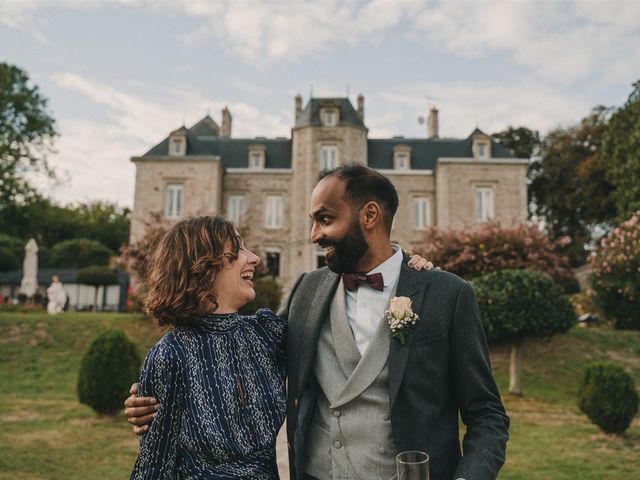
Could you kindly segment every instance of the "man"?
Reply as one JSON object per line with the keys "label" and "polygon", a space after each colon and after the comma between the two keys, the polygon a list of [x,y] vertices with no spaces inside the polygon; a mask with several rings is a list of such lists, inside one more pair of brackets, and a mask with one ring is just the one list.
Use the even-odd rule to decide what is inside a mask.
{"label": "man", "polygon": [[[390,243],[391,225],[399,202],[392,183],[379,173],[363,165],[348,165],[323,173],[311,197],[312,241],[324,249],[327,267],[300,276],[280,314],[289,319],[287,425],[291,479],[390,479],[395,473],[395,456],[399,451],[420,450],[430,454],[430,480],[493,480],[504,461],[509,424],[491,372],[486,341],[479,320],[476,301],[470,285],[454,275],[440,271],[414,271],[406,266],[401,249]],[[404,317],[412,319],[392,334],[388,321],[391,316],[386,312],[393,297],[395,304],[405,305]],[[461,456],[458,432],[458,413],[467,427]],[[140,405],[145,401],[129,397],[128,406]]]}

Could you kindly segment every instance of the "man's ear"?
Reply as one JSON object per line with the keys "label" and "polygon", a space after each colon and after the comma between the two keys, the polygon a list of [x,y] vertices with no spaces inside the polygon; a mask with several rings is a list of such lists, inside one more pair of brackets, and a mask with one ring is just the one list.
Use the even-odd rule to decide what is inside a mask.
{"label": "man's ear", "polygon": [[360,210],[360,221],[362,228],[366,230],[370,230],[374,228],[383,222],[383,214],[381,206],[377,202],[373,201],[368,201]]}

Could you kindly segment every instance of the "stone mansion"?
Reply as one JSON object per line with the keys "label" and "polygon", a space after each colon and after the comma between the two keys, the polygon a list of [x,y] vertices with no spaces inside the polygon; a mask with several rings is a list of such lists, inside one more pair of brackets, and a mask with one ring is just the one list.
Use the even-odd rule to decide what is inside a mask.
{"label": "stone mansion", "polygon": [[287,290],[300,273],[324,264],[322,253],[310,241],[309,200],[319,171],[350,162],[364,163],[386,175],[395,185],[399,195],[400,205],[393,225],[392,240],[407,249],[420,241],[427,226],[459,227],[493,218],[525,220],[527,213],[527,192],[525,180],[528,160],[518,158],[477,128],[465,139],[439,138],[438,111],[434,108],[428,113],[426,138],[369,138],[364,116],[364,97],[358,95],[356,108],[347,98],[311,98],[303,109],[301,96],[295,96],[295,121],[290,138],[232,138],[232,115],[225,106],[219,125],[208,115],[191,127],[180,127],[143,155],[131,158],[136,167],[135,193],[130,242],[134,242],[144,234],[145,225],[153,212],[162,212],[166,219],[179,219],[192,214],[222,214],[237,224],[246,226],[247,244],[262,253],[272,274],[279,277]]}

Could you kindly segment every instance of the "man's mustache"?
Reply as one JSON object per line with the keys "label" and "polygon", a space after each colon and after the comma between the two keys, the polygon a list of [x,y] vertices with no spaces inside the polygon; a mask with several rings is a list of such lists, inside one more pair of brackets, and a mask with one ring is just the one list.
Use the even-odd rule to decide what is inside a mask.
{"label": "man's mustache", "polygon": [[322,248],[334,246],[334,247],[338,245],[338,243],[336,240],[326,239],[322,239],[317,242],[318,245]]}

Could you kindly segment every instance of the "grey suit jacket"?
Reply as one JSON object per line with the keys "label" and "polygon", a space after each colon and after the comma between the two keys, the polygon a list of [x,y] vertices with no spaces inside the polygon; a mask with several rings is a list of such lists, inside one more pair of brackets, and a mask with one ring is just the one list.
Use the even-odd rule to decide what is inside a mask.
{"label": "grey suit jacket", "polygon": [[[389,365],[389,396],[393,437],[398,451],[419,450],[430,453],[430,480],[450,480],[460,477],[470,480],[494,480],[504,462],[509,422],[492,375],[487,344],[481,325],[475,296],[470,285],[455,275],[441,271],[415,271],[406,266],[406,258],[401,270],[396,296],[411,297],[413,311],[420,316],[403,346],[398,339],[391,338]],[[301,275],[279,313],[288,319],[287,357],[288,369],[287,419],[291,479],[300,478],[303,472],[306,430],[313,411],[315,389],[312,370],[321,325],[329,318],[329,306],[341,277],[325,268]],[[459,446],[458,413],[467,428],[463,441],[463,457]]]}

